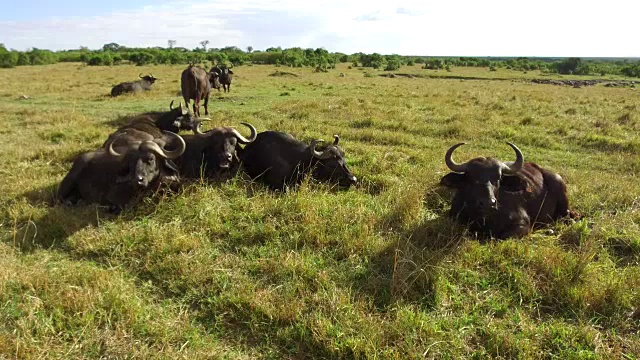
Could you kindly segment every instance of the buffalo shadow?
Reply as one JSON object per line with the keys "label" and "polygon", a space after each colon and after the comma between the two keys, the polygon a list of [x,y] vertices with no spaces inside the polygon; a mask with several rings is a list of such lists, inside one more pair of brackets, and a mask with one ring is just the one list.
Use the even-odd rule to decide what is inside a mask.
{"label": "buffalo shadow", "polygon": [[429,309],[436,308],[438,299],[437,284],[442,262],[459,251],[468,238],[468,230],[449,216],[449,190],[438,187],[426,189],[421,206],[431,211],[429,216],[408,227],[404,227],[400,224],[404,216],[402,207],[391,208],[378,225],[380,231],[391,240],[387,246],[369,259],[364,267],[352,273],[349,286],[360,296],[371,302],[378,311],[384,311],[398,300],[418,303]]}
{"label": "buffalo shadow", "polygon": [[66,240],[77,232],[90,226],[97,227],[103,222],[118,218],[126,221],[130,221],[151,215],[156,211],[156,206],[161,202],[182,192],[181,184],[164,185],[157,190],[144,192],[136,196],[122,212],[116,214],[111,207],[79,200],[77,204],[71,206],[61,203],[56,197],[59,184],[55,183],[47,186],[27,191],[17,196],[13,202],[18,203],[25,199],[28,207],[25,211],[24,206],[16,205],[15,210],[7,210],[3,212],[3,223],[11,226],[12,230],[10,235],[3,240],[12,244],[23,251],[33,251],[38,248],[55,249],[66,251],[70,250],[66,245]]}

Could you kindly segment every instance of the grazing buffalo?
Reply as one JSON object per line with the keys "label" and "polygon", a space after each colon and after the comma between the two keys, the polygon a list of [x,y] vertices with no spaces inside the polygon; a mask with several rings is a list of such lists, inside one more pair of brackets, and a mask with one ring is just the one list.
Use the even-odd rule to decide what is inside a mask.
{"label": "grazing buffalo", "polygon": [[193,110],[196,116],[200,116],[200,101],[204,99],[205,116],[208,114],[208,104],[211,87],[211,75],[201,68],[197,66],[190,65],[189,67],[182,72],[181,79],[181,87],[182,95],[187,106],[188,107],[190,99],[194,99]]}
{"label": "grazing buffalo", "polygon": [[305,176],[310,172],[314,179],[336,183],[340,186],[347,188],[356,183],[357,179],[350,171],[347,166],[344,153],[338,145],[339,135],[334,135],[335,142],[319,150],[315,146],[324,140],[314,140],[308,145],[283,132],[268,131],[259,133],[255,141],[245,147],[239,154],[242,165],[246,172],[251,178],[259,180],[267,184],[270,189],[285,191],[287,187],[301,183]]}
{"label": "grazing buffalo", "polygon": [[197,135],[185,135],[184,139],[186,143],[186,151],[177,161],[179,167],[183,176],[189,178],[198,178],[203,177],[212,178],[216,178],[224,172],[233,169],[238,162],[236,156],[237,144],[247,144],[251,143],[256,139],[257,131],[251,124],[245,123],[240,123],[250,128],[251,134],[247,139],[235,129],[228,127],[218,127],[203,133],[197,128]]}
{"label": "grazing buffalo", "polygon": [[211,74],[216,74],[217,76],[218,83],[222,85],[224,92],[230,92],[230,88],[233,76],[233,71],[229,68],[225,67],[215,66],[210,71]]}
{"label": "grazing buffalo", "polygon": [[170,111],[166,112],[150,112],[138,115],[130,119],[128,123],[121,127],[111,134],[102,147],[106,148],[117,138],[119,143],[127,142],[144,141],[158,139],[166,139],[165,130],[176,134],[181,130],[195,130],[200,122],[198,118],[194,117],[185,106],[184,108],[181,102],[180,107],[172,108],[173,100],[170,105]]}
{"label": "grazing buffalo", "polygon": [[179,181],[179,172],[169,160],[177,158],[184,152],[186,145],[179,135],[171,133],[167,135],[174,138],[179,144],[175,150],[165,149],[163,141],[140,141],[118,145],[117,142],[112,142],[107,149],[103,148],[80,155],[74,162],[71,169],[60,185],[58,192],[58,199],[67,204],[75,204],[79,199],[110,206],[111,211],[119,212],[134,196],[147,189],[152,190],[157,189],[162,183]]}
{"label": "grazing buffalo", "polygon": [[132,82],[124,82],[117,85],[113,87],[111,92],[111,96],[114,97],[121,95],[125,93],[134,93],[151,90],[151,87],[157,79],[150,74],[143,77],[142,74],[139,74],[140,79]]}
{"label": "grazing buffalo", "polygon": [[570,210],[565,183],[559,175],[529,162],[525,163],[522,152],[513,144],[507,143],[516,152],[516,161],[506,163],[494,158],[479,157],[462,164],[455,163],[452,159],[452,153],[464,142],[453,146],[446,152],[445,161],[449,169],[454,172],[448,174],[441,179],[441,185],[457,189],[453,200],[450,214],[461,222],[469,225],[471,231],[501,239],[516,236],[526,235],[532,229],[567,216],[575,216]]}

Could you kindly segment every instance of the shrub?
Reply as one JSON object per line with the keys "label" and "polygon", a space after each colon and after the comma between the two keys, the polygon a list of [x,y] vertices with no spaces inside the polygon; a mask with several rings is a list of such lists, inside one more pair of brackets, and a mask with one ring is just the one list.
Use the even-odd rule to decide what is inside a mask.
{"label": "shrub", "polygon": [[88,58],[87,65],[92,66],[97,66],[102,65],[103,62],[102,55],[98,54],[95,54]]}
{"label": "shrub", "polygon": [[57,62],[57,56],[52,52],[48,50],[41,50],[34,47],[31,51],[27,52],[27,54],[29,61],[28,63],[32,65],[43,65],[52,64]]}
{"label": "shrub", "polygon": [[18,52],[12,51],[7,51],[4,47],[0,47],[0,68],[10,68],[14,67],[18,64],[18,60],[19,56]]}
{"label": "shrub", "polygon": [[129,55],[129,60],[139,66],[147,65],[153,63],[154,59],[154,57],[151,53],[142,51],[144,52],[136,52]]}

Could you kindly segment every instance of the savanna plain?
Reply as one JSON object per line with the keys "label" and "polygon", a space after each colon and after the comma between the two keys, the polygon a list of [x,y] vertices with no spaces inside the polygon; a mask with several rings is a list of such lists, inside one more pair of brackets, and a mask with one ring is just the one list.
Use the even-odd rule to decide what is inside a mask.
{"label": "savanna plain", "polygon": [[[236,66],[231,93],[212,92],[208,128],[226,125],[247,132],[240,122],[249,122],[259,130],[287,131],[303,141],[339,134],[350,167],[360,183],[346,192],[307,180],[299,189],[278,195],[240,175],[222,183],[186,182],[178,193],[153,196],[115,216],[96,204],[67,207],[51,203],[57,187],[78,153],[98,148],[112,131],[133,114],[168,109],[171,100],[179,101],[181,65],[93,67],[68,63],[0,70],[0,358],[95,358],[328,359],[332,358],[409,359],[511,358],[534,359],[636,359],[640,357],[640,156],[640,91],[628,88],[554,86],[530,83],[527,78],[544,77],[541,73],[465,68],[444,72],[404,66],[399,72],[433,76],[429,78],[381,77],[382,71],[351,69],[344,64],[324,74],[309,69],[266,66]],[[482,241],[446,216],[453,193],[437,184],[447,172],[443,153],[454,143],[468,142],[454,154],[458,162],[485,155],[513,162],[514,154],[505,141],[517,144],[527,160],[560,173],[567,182],[571,207],[582,215],[582,220],[554,224],[520,239]],[[113,98],[109,96],[112,84],[137,79],[139,72],[150,72],[159,79],[148,93]]]}

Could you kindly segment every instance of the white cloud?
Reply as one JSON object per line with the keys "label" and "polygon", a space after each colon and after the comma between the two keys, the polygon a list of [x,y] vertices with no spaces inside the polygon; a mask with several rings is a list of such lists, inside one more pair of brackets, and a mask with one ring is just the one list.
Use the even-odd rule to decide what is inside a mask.
{"label": "white cloud", "polygon": [[127,46],[166,46],[168,39],[178,40],[177,46],[195,48],[201,40],[210,39],[209,47],[239,46],[243,48],[250,45],[257,49],[277,46],[324,47],[331,51],[392,53],[422,55],[529,56],[640,56],[640,50],[634,46],[635,28],[633,20],[624,15],[638,13],[640,3],[632,0],[614,0],[595,6],[579,1],[553,0],[540,0],[533,2],[459,0],[455,2],[406,0],[394,1],[366,0],[344,1],[332,0],[308,2],[296,0],[248,0],[200,2],[190,0],[161,5],[146,6],[136,11],[125,12],[115,11],[110,14],[91,17],[52,18],[38,21],[0,21],[1,40],[10,48],[25,49],[29,47],[67,49],[83,46],[99,49],[104,43],[114,42]]}

